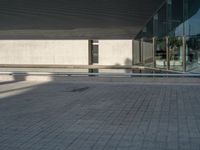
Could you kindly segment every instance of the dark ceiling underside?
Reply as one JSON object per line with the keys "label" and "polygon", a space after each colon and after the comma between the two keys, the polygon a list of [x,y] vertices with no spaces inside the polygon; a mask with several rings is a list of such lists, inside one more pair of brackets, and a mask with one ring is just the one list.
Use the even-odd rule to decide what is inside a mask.
{"label": "dark ceiling underside", "polygon": [[101,38],[106,39],[126,39],[133,38],[139,31],[149,18],[155,11],[159,7],[163,0],[0,0],[0,38],[34,38],[58,38],[75,39],[97,39]]}

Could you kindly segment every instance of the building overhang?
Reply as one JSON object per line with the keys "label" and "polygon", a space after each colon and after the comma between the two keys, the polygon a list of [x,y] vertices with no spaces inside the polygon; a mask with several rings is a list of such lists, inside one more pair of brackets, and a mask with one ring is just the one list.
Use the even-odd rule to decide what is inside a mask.
{"label": "building overhang", "polygon": [[1,0],[0,5],[0,39],[22,39],[20,38],[27,39],[46,39],[44,38],[51,39],[133,39],[136,35],[142,28],[147,21],[161,4],[163,0]]}

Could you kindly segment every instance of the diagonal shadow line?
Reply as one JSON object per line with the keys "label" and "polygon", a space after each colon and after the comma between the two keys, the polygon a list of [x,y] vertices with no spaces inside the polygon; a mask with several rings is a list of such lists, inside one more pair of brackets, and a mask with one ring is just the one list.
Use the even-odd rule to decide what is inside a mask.
{"label": "diagonal shadow line", "polygon": [[4,82],[0,82],[0,85],[9,84],[17,82],[15,81],[8,81]]}
{"label": "diagonal shadow line", "polygon": [[8,93],[11,92],[23,90],[36,87],[37,86],[27,86],[29,87],[25,87],[14,89],[12,89],[4,91],[0,91],[0,94]]}

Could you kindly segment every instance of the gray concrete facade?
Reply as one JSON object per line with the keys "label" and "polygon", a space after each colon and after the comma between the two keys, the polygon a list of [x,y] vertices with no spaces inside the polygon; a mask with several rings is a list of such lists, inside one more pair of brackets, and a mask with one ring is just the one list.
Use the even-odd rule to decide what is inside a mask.
{"label": "gray concrete facade", "polygon": [[[89,65],[89,58],[90,60],[89,53],[89,40],[0,40],[0,64],[32,64],[63,65]],[[133,44],[132,40],[99,40],[99,55],[98,57],[99,61],[98,65],[132,65],[133,61],[132,57],[133,53]],[[8,69],[0,69],[0,71],[25,71],[29,72],[33,71],[60,72],[67,72],[65,71],[71,72],[75,71],[76,72],[86,72],[89,70],[75,70],[53,69],[29,69],[31,68],[23,69],[15,69],[17,68]],[[99,70],[99,72],[125,72],[127,71],[121,70]]]}
{"label": "gray concrete facade", "polygon": [[54,65],[59,64],[78,65],[82,64],[83,65],[87,65],[88,63],[88,40],[0,40],[0,64],[56,64]]}
{"label": "gray concrete facade", "polygon": [[[133,62],[133,57],[132,59],[133,51],[133,45],[132,40],[99,40],[99,65],[129,65],[131,66]],[[127,72],[127,70],[99,70],[99,72]]]}

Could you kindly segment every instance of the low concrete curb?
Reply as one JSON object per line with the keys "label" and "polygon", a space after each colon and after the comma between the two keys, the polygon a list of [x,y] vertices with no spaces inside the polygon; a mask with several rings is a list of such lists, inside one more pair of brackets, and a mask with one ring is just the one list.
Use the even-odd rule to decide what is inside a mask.
{"label": "low concrete curb", "polygon": [[149,83],[170,84],[195,84],[199,85],[200,83],[200,78],[196,77],[108,77],[88,76],[74,76],[56,75],[52,75],[42,74],[38,75],[24,74],[0,74],[0,82],[11,82],[9,81],[18,82],[22,81],[39,82],[88,82],[92,83],[101,82],[120,83],[125,83],[132,84],[136,83],[145,84]]}

